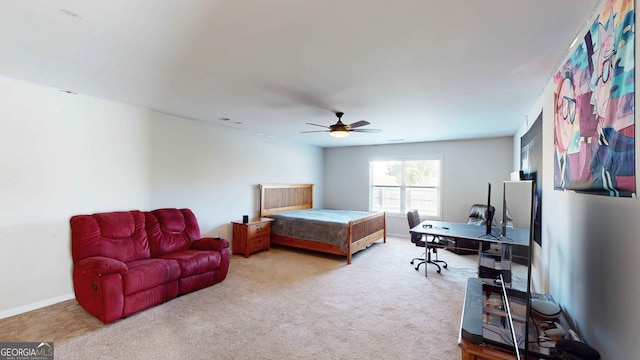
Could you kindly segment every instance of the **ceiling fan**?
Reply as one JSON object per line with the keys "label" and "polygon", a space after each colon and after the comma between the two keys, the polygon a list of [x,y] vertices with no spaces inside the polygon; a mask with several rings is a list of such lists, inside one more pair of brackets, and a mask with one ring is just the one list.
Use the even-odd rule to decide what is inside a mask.
{"label": "ceiling fan", "polygon": [[348,136],[350,131],[351,132],[376,133],[381,131],[381,129],[359,129],[360,127],[365,126],[371,124],[368,122],[363,120],[350,124],[345,124],[341,121],[341,117],[345,114],[342,112],[334,112],[338,119],[337,123],[330,126],[321,125],[312,123],[305,123],[307,124],[322,127],[329,130],[305,131],[301,133],[328,132],[334,137],[340,138]]}

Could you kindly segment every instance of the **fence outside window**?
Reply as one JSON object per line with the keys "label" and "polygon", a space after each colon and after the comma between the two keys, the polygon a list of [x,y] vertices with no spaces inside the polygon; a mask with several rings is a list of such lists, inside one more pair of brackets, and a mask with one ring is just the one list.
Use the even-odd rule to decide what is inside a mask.
{"label": "fence outside window", "polygon": [[438,189],[431,187],[407,187],[405,193],[405,207],[401,206],[401,186],[374,186],[372,189],[372,211],[385,211],[389,213],[401,213],[405,210],[413,209],[417,209],[419,213],[428,216],[438,216]]}
{"label": "fence outside window", "polygon": [[441,196],[442,157],[438,156],[426,156],[418,158],[384,159],[370,160],[370,207],[371,211],[384,211],[390,214],[402,214],[411,209],[417,209],[422,216],[440,218]]}

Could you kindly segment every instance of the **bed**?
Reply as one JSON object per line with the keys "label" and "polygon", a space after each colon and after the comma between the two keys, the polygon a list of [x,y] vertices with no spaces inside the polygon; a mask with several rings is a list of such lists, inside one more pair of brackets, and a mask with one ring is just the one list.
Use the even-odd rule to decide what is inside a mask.
{"label": "bed", "polygon": [[271,244],[275,244],[345,256],[347,257],[347,264],[351,264],[352,255],[367,248],[373,243],[381,239],[386,243],[386,217],[385,212],[370,212],[347,210],[313,209],[313,184],[260,184],[260,216],[275,219],[271,224]]}

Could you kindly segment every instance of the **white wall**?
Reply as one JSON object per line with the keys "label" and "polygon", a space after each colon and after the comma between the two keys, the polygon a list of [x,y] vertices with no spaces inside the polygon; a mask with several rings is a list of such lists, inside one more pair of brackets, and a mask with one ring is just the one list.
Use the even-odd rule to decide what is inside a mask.
{"label": "white wall", "polygon": [[69,219],[72,215],[108,211],[137,209],[146,210],[162,207],[190,207],[198,218],[203,235],[218,235],[231,239],[231,221],[240,220],[243,214],[258,216],[257,184],[262,183],[315,183],[316,203],[322,207],[323,155],[321,148],[285,142],[232,129],[167,115],[141,108],[80,95],[67,94],[54,89],[0,77],[0,250],[0,319],[73,297]]}
{"label": "white wall", "polygon": [[[324,203],[328,208],[363,210],[368,210],[369,202],[369,159],[378,156],[398,156],[441,155],[443,159],[442,204],[442,220],[462,222],[467,222],[469,208],[473,203],[487,203],[487,183],[492,182],[492,202],[497,208],[496,213],[501,215],[502,191],[502,181],[509,180],[513,155],[512,151],[513,140],[510,136],[501,138],[385,145],[333,148],[325,149]],[[391,215],[387,215],[387,229],[389,234],[409,237],[406,214]]]}
{"label": "white wall", "polygon": [[203,235],[220,236],[231,239],[231,221],[240,221],[245,214],[255,217],[259,216],[259,183],[314,183],[314,206],[322,207],[323,152],[321,148],[285,142],[252,133],[169,116],[158,116],[150,126],[152,155],[151,164],[151,208],[187,206],[197,215]]}
{"label": "white wall", "polygon": [[[553,98],[554,86],[551,78],[533,109],[527,115],[532,123],[543,110],[543,175],[541,182],[543,189],[542,226],[542,247],[536,247],[534,257],[537,286],[541,291],[548,292],[557,300],[582,336],[601,353],[603,359],[630,359],[638,357],[640,333],[640,308],[637,304],[640,294],[640,203],[637,199],[619,198],[573,193],[554,190],[553,141]],[[519,164],[519,139],[530,125],[525,122],[514,138],[514,170]],[[639,148],[636,142],[635,166],[637,184],[640,165]],[[636,92],[639,87],[636,79]],[[584,36],[585,30],[578,35]]]}

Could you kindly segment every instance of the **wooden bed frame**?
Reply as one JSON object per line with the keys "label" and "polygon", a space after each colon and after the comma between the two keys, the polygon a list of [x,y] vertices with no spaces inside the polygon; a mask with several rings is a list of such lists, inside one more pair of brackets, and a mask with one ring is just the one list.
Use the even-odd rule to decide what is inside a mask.
{"label": "wooden bed frame", "polygon": [[[271,233],[271,243],[327,253],[347,256],[347,264],[351,264],[351,258],[353,254],[366,248],[375,241],[382,239],[386,244],[386,212],[379,212],[358,220],[351,221],[348,226],[348,233],[347,252],[342,251],[340,247],[320,242],[289,237]],[[260,216],[263,217],[285,211],[313,209],[313,184],[260,184]]]}

